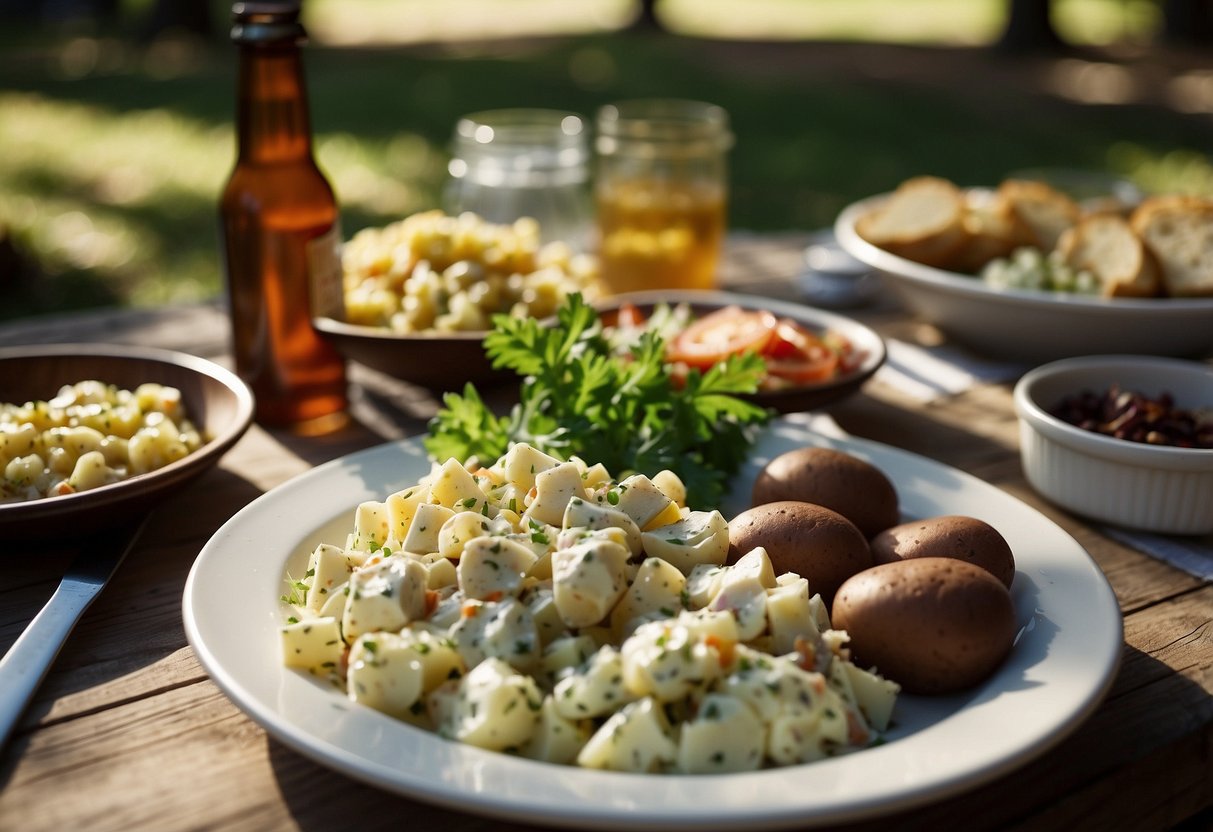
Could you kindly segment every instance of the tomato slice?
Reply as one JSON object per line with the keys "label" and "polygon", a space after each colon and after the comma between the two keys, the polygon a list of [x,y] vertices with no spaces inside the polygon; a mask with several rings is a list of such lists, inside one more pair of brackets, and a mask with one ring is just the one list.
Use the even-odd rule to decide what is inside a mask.
{"label": "tomato slice", "polygon": [[774,335],[779,321],[768,311],[748,311],[736,306],[728,306],[697,320],[675,338],[669,346],[667,358],[671,362],[682,363],[694,368],[707,369],[731,355],[751,352],[764,353]]}
{"label": "tomato slice", "polygon": [[839,355],[816,335],[791,319],[782,319],[778,323],[775,333],[765,354],[768,375],[798,384],[802,384],[830,379],[838,371]]}
{"label": "tomato slice", "polygon": [[634,303],[626,302],[620,305],[617,315],[617,325],[621,327],[630,328],[637,328],[643,325],[646,321],[646,317]]}
{"label": "tomato slice", "polygon": [[834,376],[838,366],[838,355],[823,345],[816,345],[807,354],[798,357],[778,358],[770,357],[766,358],[766,368],[769,375],[798,384],[802,384],[826,380]]}

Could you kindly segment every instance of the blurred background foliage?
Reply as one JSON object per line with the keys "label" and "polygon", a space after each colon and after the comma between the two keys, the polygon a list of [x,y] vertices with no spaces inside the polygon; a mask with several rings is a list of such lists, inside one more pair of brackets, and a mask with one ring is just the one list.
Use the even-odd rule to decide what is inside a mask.
{"label": "blurred background foliage", "polygon": [[[1052,24],[1059,41],[1026,55],[1005,50],[1009,7],[999,0],[657,0],[657,28],[637,18],[640,8],[628,0],[307,0],[303,16],[312,36],[305,60],[318,158],[339,196],[345,234],[437,205],[446,170],[450,133],[459,115],[481,109],[520,106],[564,108],[589,115],[609,100],[655,95],[708,99],[730,111],[738,141],[731,158],[731,226],[737,229],[806,231],[829,225],[843,205],[927,171],[966,184],[994,183],[1010,171],[1032,167],[1073,167],[1116,173],[1151,189],[1213,192],[1210,146],[1213,74],[1165,44],[1165,7],[1147,0],[1053,0]],[[0,319],[92,306],[165,304],[212,298],[222,293],[216,199],[234,159],[235,54],[226,37],[229,3],[161,0],[0,1]]]}

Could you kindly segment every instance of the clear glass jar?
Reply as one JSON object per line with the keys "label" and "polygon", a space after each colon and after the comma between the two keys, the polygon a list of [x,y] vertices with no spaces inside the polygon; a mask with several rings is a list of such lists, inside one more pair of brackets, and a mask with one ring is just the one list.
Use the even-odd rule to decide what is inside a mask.
{"label": "clear glass jar", "polygon": [[727,180],[726,156],[733,140],[726,111],[717,106],[703,102],[669,99],[641,99],[603,106],[597,117],[595,198],[601,278],[608,291],[620,292],[655,289],[712,289],[716,284],[718,264],[726,226]]}
{"label": "clear glass jar", "polygon": [[577,252],[587,251],[591,226],[591,212],[588,186],[590,156],[584,119],[575,113],[541,109],[500,109],[469,114],[457,121],[443,207],[450,215],[470,211],[491,222],[511,223],[522,217],[531,217],[539,223],[542,242],[565,241]]}

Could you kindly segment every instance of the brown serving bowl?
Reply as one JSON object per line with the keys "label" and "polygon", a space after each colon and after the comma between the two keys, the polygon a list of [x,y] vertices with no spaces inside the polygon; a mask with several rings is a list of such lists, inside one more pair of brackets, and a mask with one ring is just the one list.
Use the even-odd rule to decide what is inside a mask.
{"label": "brown serving bowl", "polygon": [[208,441],[199,450],[156,471],[130,477],[126,480],[69,495],[0,504],[0,538],[7,540],[74,537],[131,522],[168,494],[211,468],[248,428],[253,418],[253,395],[244,383],[231,372],[202,358],[178,352],[146,348],[84,344],[0,348],[0,402],[19,403],[53,398],[62,386],[93,379],[131,390],[143,382],[153,382],[180,388],[188,416]]}
{"label": "brown serving bowl", "polygon": [[512,372],[494,369],[485,354],[482,342],[487,332],[462,332],[403,334],[384,328],[352,324],[329,317],[315,317],[312,325],[346,358],[403,381],[438,392],[461,390],[468,381],[480,385],[505,381],[512,377]]}
{"label": "brown serving bowl", "polygon": [[861,357],[858,365],[853,369],[829,379],[774,391],[758,392],[745,398],[783,414],[819,409],[853,394],[876,372],[886,359],[886,349],[883,340],[875,331],[848,317],[799,304],[763,297],[716,291],[672,291],[657,290],[616,295],[594,304],[606,326],[613,325],[623,304],[633,304],[648,318],[657,305],[663,303],[670,305],[687,304],[696,319],[727,306],[735,305],[747,310],[766,310],[781,318],[790,318],[818,335],[828,330],[836,332],[847,338]]}

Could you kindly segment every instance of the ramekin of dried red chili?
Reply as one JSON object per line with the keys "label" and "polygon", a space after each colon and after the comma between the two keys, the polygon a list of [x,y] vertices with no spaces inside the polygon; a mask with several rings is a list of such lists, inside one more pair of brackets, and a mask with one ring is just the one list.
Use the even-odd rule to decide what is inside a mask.
{"label": "ramekin of dried red chili", "polygon": [[1213,412],[1213,364],[1145,356],[1092,356],[1052,362],[1028,372],[1015,387],[1014,400],[1020,423],[1021,460],[1028,482],[1047,499],[1076,513],[1121,526],[1165,533],[1202,534],[1213,532],[1213,446],[1210,423]]}
{"label": "ramekin of dried red chili", "polygon": [[1177,407],[1172,392],[1164,391],[1154,398],[1139,392],[1122,389],[1118,383],[1099,393],[1088,390],[1065,398],[1050,411],[1053,415],[1080,428],[1129,441],[1186,448],[1213,448],[1213,408],[1202,413]]}

